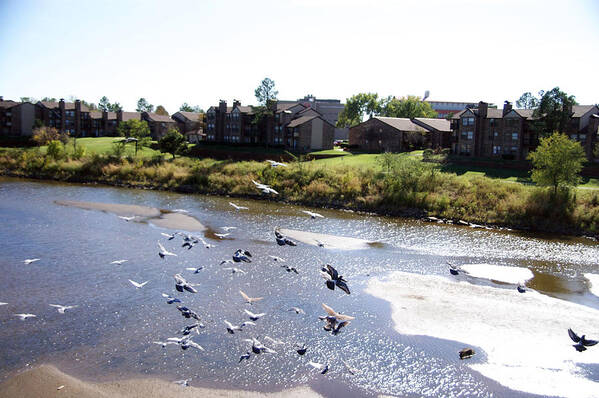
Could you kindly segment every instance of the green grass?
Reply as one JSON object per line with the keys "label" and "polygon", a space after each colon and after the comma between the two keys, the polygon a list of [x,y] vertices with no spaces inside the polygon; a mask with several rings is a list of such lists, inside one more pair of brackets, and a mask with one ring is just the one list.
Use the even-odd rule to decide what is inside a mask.
{"label": "green grass", "polygon": [[[123,140],[123,137],[89,137],[85,138],[81,138],[77,139],[77,145],[83,145],[89,153],[108,154],[112,153],[113,143]],[[160,154],[160,152],[147,147],[138,147],[138,155],[144,157],[151,157]],[[127,144],[125,155],[135,155],[135,144]],[[67,151],[69,146],[72,150],[73,145],[71,140],[67,146]]]}

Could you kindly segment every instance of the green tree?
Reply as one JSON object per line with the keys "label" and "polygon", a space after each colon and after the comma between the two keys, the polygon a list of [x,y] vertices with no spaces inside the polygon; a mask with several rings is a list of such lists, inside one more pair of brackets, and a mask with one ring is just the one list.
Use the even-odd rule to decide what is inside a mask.
{"label": "green tree", "polygon": [[159,141],[158,143],[161,153],[168,153],[172,154],[174,160],[175,155],[187,148],[187,143],[185,137],[175,128],[170,128],[167,132]]}
{"label": "green tree", "polygon": [[161,115],[165,116],[169,116],[169,114],[166,110],[162,105],[158,105],[156,108],[155,113]]}
{"label": "green tree", "polygon": [[381,103],[380,115],[385,117],[408,118],[424,117],[425,118],[435,118],[437,114],[428,102],[421,101],[419,97],[413,96],[408,96],[399,99],[395,97],[389,97]]}
{"label": "green tree", "polygon": [[38,102],[35,98],[31,97],[20,97],[20,102],[27,102],[32,103],[34,104]]}
{"label": "green tree", "polygon": [[48,144],[46,153],[47,157],[49,157],[55,160],[58,160],[64,157],[65,153],[65,151],[64,146],[62,142],[58,140],[51,140]]}
{"label": "green tree", "polygon": [[571,117],[571,112],[572,106],[577,104],[574,96],[561,91],[558,86],[547,92],[540,91],[541,98],[536,109],[535,109],[532,116],[540,119],[537,125],[537,129],[542,136],[547,136],[555,131],[566,131]]}
{"label": "green tree", "polygon": [[117,134],[120,136],[136,138],[138,141],[137,146],[149,146],[151,143],[150,130],[146,121],[134,119],[131,119],[126,121],[119,124],[117,128]]}
{"label": "green tree", "polygon": [[104,96],[99,100],[98,105],[98,109],[106,112],[111,111],[111,106],[112,106],[109,100],[106,96]]}
{"label": "green tree", "polygon": [[81,100],[81,104],[85,106],[90,110],[97,110],[98,108],[95,103],[88,103],[87,101],[83,100]]}
{"label": "green tree", "polygon": [[53,97],[45,97],[41,99],[41,101],[46,102],[57,102],[57,99]]}
{"label": "green tree", "polygon": [[267,106],[268,102],[272,100],[276,100],[277,98],[278,92],[275,88],[275,82],[267,77],[262,80],[259,86],[255,90],[255,96],[261,106]]}
{"label": "green tree", "polygon": [[123,109],[120,103],[116,102],[112,104],[110,104],[108,111],[115,112],[123,111],[121,110]]}
{"label": "green tree", "polygon": [[359,93],[346,100],[345,107],[339,115],[337,126],[340,127],[351,127],[361,123],[364,115],[368,115],[371,117],[380,113],[381,103],[376,93]]}
{"label": "green tree", "polygon": [[533,167],[531,175],[532,180],[537,184],[541,186],[552,186],[554,196],[556,196],[559,189],[577,185],[580,180],[579,174],[586,159],[584,151],[580,143],[570,140],[568,136],[558,132],[554,132],[551,136],[540,139],[540,143],[536,150],[532,152],[528,155],[528,159],[531,160]]}
{"label": "green tree", "polygon": [[524,92],[516,102],[516,103],[517,108],[530,109],[534,109],[538,107],[539,103],[539,99],[533,95],[529,92]]}
{"label": "green tree", "polygon": [[138,100],[137,105],[136,111],[139,112],[153,112],[154,108],[155,107],[144,98],[143,97]]}
{"label": "green tree", "polygon": [[203,111],[199,105],[192,106],[185,102],[180,106],[179,111],[188,112],[203,113]]}

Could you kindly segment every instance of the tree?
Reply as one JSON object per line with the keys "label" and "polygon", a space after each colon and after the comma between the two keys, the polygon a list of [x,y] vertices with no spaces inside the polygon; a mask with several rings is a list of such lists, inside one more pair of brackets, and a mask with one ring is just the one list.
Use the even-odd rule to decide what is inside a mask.
{"label": "tree", "polygon": [[278,92],[275,88],[275,82],[267,77],[262,80],[259,86],[255,90],[255,96],[260,104],[263,106],[266,106],[270,100],[276,100]]}
{"label": "tree", "polygon": [[161,152],[164,153],[168,153],[172,154],[174,160],[176,154],[179,153],[187,147],[187,143],[185,137],[175,128],[170,128],[164,136],[159,140],[158,144]]}
{"label": "tree", "polygon": [[371,117],[380,113],[381,103],[378,98],[378,94],[374,93],[359,93],[346,100],[345,107],[339,115],[337,126],[340,127],[351,127],[361,123],[364,115],[366,114]]}
{"label": "tree", "polygon": [[98,109],[102,111],[107,111],[105,112],[111,111],[111,105],[108,98],[105,96],[104,96],[99,100],[98,105]]}
{"label": "tree", "polygon": [[41,99],[41,101],[46,102],[57,102],[57,99],[53,97],[45,97]]}
{"label": "tree", "polygon": [[153,112],[154,108],[155,107],[144,98],[143,97],[138,100],[137,105],[136,111],[139,112]]}
{"label": "tree", "polygon": [[119,124],[117,128],[117,134],[120,136],[136,138],[138,140],[137,145],[142,146],[149,146],[151,142],[150,130],[146,121],[134,119],[130,119]]}
{"label": "tree", "polygon": [[166,110],[162,105],[158,105],[156,108],[155,113],[161,115],[165,116],[169,116],[169,114]]}
{"label": "tree", "polygon": [[37,103],[37,100],[35,98],[31,97],[20,97],[20,102],[26,102],[33,103],[33,104]]}
{"label": "tree", "polygon": [[537,184],[543,186],[552,186],[554,196],[557,195],[558,189],[570,186],[576,186],[580,180],[579,173],[586,158],[584,151],[580,143],[570,140],[568,136],[558,132],[554,132],[551,136],[540,139],[540,143],[536,150],[532,152],[528,155],[528,159],[532,161],[533,169],[531,175],[532,180]]}
{"label": "tree", "polygon": [[529,92],[524,92],[516,102],[516,106],[519,108],[528,109],[533,109],[537,108],[540,100]]}
{"label": "tree", "polygon": [[394,97],[389,97],[385,100],[381,101],[380,110],[380,115],[385,117],[408,118],[412,119],[417,117],[434,118],[438,115],[437,114],[428,102],[421,101],[419,97],[413,96],[409,96],[398,99]]}
{"label": "tree", "polygon": [[572,106],[577,104],[574,96],[561,91],[558,86],[547,92],[540,92],[541,98],[536,109],[535,109],[532,116],[540,119],[537,128],[541,136],[547,136],[555,131],[566,131],[571,117]]}
{"label": "tree", "polygon": [[199,105],[192,106],[185,102],[180,106],[179,111],[188,112],[203,113],[203,111]]}
{"label": "tree", "polygon": [[122,107],[119,102],[114,102],[116,103],[110,104],[108,111],[115,112],[117,112],[122,111]]}

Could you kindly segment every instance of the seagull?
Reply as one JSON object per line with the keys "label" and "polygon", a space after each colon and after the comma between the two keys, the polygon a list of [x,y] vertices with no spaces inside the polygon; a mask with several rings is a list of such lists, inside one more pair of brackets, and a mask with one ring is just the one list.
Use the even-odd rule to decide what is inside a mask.
{"label": "seagull", "polygon": [[193,271],[194,271],[194,274],[196,274],[200,272],[204,267],[202,266],[200,266],[195,268],[191,267],[187,267],[186,270]]}
{"label": "seagull", "polygon": [[324,247],[325,245],[322,241],[315,239],[314,239],[317,244],[318,247]]}
{"label": "seagull", "polygon": [[476,352],[471,348],[463,348],[463,349],[459,351],[459,357],[461,360],[470,358],[475,355]]}
{"label": "seagull", "polygon": [[287,167],[287,164],[271,160],[266,160],[266,162],[269,162],[272,167],[279,167],[277,166]]}
{"label": "seagull", "polygon": [[225,226],[223,227],[219,227],[226,232],[230,231],[228,230],[233,230],[238,228],[234,226]]}
{"label": "seagull", "polygon": [[264,338],[272,343],[272,344],[277,345],[283,345],[286,343],[282,341],[274,339],[268,336],[265,336]]}
{"label": "seagull", "polygon": [[291,267],[288,265],[281,265],[281,267],[285,268],[287,272],[295,272],[296,274],[300,274],[299,273],[295,267]]}
{"label": "seagull", "polygon": [[222,269],[225,270],[232,270],[230,271],[234,274],[236,273],[245,274],[247,273],[243,270],[239,268],[233,267],[226,267]]}
{"label": "seagull", "polygon": [[146,285],[149,281],[144,281],[146,282],[140,283],[136,282],[130,279],[129,280],[129,281],[132,285],[136,287],[136,289],[139,289]]}
{"label": "seagull", "polygon": [[171,240],[175,238],[176,233],[170,234],[165,233],[161,232],[161,235],[168,238],[168,240]]}
{"label": "seagull", "polygon": [[283,235],[279,232],[278,228],[275,228],[275,231],[274,231],[277,244],[281,246],[288,245],[292,246],[296,246],[297,244]]}
{"label": "seagull", "polygon": [[189,251],[197,242],[198,241],[187,241],[183,243],[181,247],[187,247]]}
{"label": "seagull", "polygon": [[326,263],[321,269],[320,273],[325,280],[326,285],[330,290],[334,290],[335,286],[344,291],[345,293],[350,294],[350,291],[347,285],[346,281],[342,276],[338,274],[337,270],[330,265]]}
{"label": "seagull", "polygon": [[226,259],[228,260],[222,260],[220,264],[221,265],[231,263],[229,264],[234,264],[235,262],[236,261],[232,260]]}
{"label": "seagull", "polygon": [[20,313],[18,314],[14,314],[14,316],[18,316],[23,321],[28,318],[38,317],[34,314],[26,313]]}
{"label": "seagull", "polygon": [[189,381],[191,381],[191,378],[188,379],[173,381],[173,383],[181,385],[183,387],[188,387],[189,385]]}
{"label": "seagull", "polygon": [[179,333],[185,336],[190,334],[192,330],[195,330],[198,335],[199,333],[199,329],[205,327],[205,325],[199,322],[197,322],[194,324],[186,326],[181,330],[180,329]]}
{"label": "seagull", "polygon": [[293,311],[297,314],[305,314],[305,311],[302,309],[298,307],[293,307],[287,310],[288,311]]}
{"label": "seagull", "polygon": [[252,339],[244,339],[244,341],[251,342],[252,344],[252,352],[256,354],[267,353],[274,354],[278,353],[277,352],[269,348],[268,348],[261,343],[255,338],[250,338]]}
{"label": "seagull", "polygon": [[66,310],[72,309],[78,307],[78,305],[66,306],[54,304],[49,304],[49,306],[57,308],[57,311],[62,314],[64,314]]}
{"label": "seagull", "polygon": [[524,285],[520,283],[518,283],[517,287],[517,291],[520,293],[525,293],[526,291],[526,289]]}
{"label": "seagull", "polygon": [[209,249],[213,247],[215,247],[215,245],[210,244],[205,241],[204,239],[200,238],[198,238],[199,240],[205,248]]}
{"label": "seagull", "polygon": [[269,255],[270,258],[274,260],[273,261],[281,262],[285,262],[285,260],[283,258],[276,256]]}
{"label": "seagull", "polygon": [[232,206],[237,210],[248,210],[248,207],[242,206],[237,205],[231,202],[228,203]]}
{"label": "seagull", "polygon": [[296,347],[295,349],[297,353],[301,356],[302,356],[306,353],[307,349],[306,345],[304,344],[301,345],[296,343],[295,346]]}
{"label": "seagull", "polygon": [[188,319],[191,318],[193,318],[199,321],[200,321],[200,318],[197,313],[185,306],[177,306],[177,309],[181,312],[182,316]]}
{"label": "seagull", "polygon": [[198,284],[191,284],[186,281],[180,274],[175,274],[174,277],[176,283],[175,287],[177,291],[182,292],[185,290],[191,293],[197,293],[197,290],[192,286],[196,286]]}
{"label": "seagull", "polygon": [[313,219],[317,218],[325,218],[321,214],[313,212],[306,210],[302,210],[302,212],[308,215]]}
{"label": "seagull", "polygon": [[450,266],[449,270],[450,274],[454,275],[458,275],[460,270],[461,269],[457,266],[449,262],[446,263]]}
{"label": "seagull", "polygon": [[164,349],[167,345],[172,344],[177,344],[176,342],[170,341],[165,342],[159,341],[153,341],[153,344],[157,344],[162,346]]}
{"label": "seagull", "polygon": [[355,319],[354,317],[338,313],[330,307],[323,303],[322,304],[322,308],[326,311],[328,315],[326,316],[319,317],[319,319],[327,321],[323,329],[327,331],[331,331],[334,335],[338,334],[341,328],[348,325],[351,320]]}
{"label": "seagull", "polygon": [[580,338],[572,329],[568,329],[568,333],[571,339],[577,344],[573,345],[573,346],[578,352],[582,352],[586,350],[586,347],[595,345],[599,342],[595,340],[587,340],[583,334]]}
{"label": "seagull", "polygon": [[222,234],[218,233],[213,234],[218,238],[223,239],[228,236],[230,235],[230,233],[226,233]]}
{"label": "seagull", "polygon": [[250,321],[246,321],[242,323],[242,324],[238,326],[234,325],[225,319],[224,322],[226,324],[227,328],[227,332],[230,334],[234,334],[235,331],[242,331],[245,326],[251,325],[255,325],[255,323]]}
{"label": "seagull", "polygon": [[359,373],[361,372],[357,369],[352,367],[344,360],[342,360],[347,370],[350,374],[355,375]]}
{"label": "seagull", "polygon": [[249,316],[250,320],[255,321],[256,321],[263,316],[267,314],[266,313],[262,313],[256,314],[246,309],[244,309],[244,312]]}
{"label": "seagull", "polygon": [[162,292],[162,297],[166,298],[167,302],[167,304],[180,303],[181,303],[181,300],[170,295],[163,293]]}
{"label": "seagull", "polygon": [[34,262],[39,261],[41,260],[38,258],[34,258],[32,259],[27,259],[22,262],[26,265],[28,265]]}
{"label": "seagull", "polygon": [[113,264],[120,265],[128,261],[129,260],[123,259],[119,260],[116,260],[111,262],[110,264]]}
{"label": "seagull", "polygon": [[245,358],[245,360],[249,360],[251,356],[250,352],[248,350],[245,354],[241,355],[238,363],[241,363]]}
{"label": "seagull", "polygon": [[158,241],[159,250],[160,248],[159,255],[162,259],[163,258],[166,256],[178,256],[174,253],[170,252],[165,249],[163,245],[159,242]]}
{"label": "seagull", "polygon": [[118,218],[122,219],[128,222],[136,218],[136,216],[128,217],[122,216],[118,216]]}
{"label": "seagull", "polygon": [[246,294],[243,291],[239,290],[240,293],[246,302],[250,304],[254,304],[252,303],[263,299],[263,297],[252,298],[250,297]]}
{"label": "seagull", "polygon": [[269,185],[263,184],[252,180],[258,190],[259,188],[263,193],[267,194],[271,193],[276,194],[278,194],[278,192],[270,187]]}
{"label": "seagull", "polygon": [[9,303],[4,302],[0,302],[0,306],[6,305]]}
{"label": "seagull", "polygon": [[325,365],[311,361],[310,362],[309,360],[308,365],[311,366],[317,370],[322,374],[328,373],[329,367],[328,365]]}
{"label": "seagull", "polygon": [[241,249],[238,249],[234,254],[232,258],[234,262],[240,262],[242,261],[250,263],[251,261],[249,257],[253,257],[249,251]]}
{"label": "seagull", "polygon": [[198,349],[202,351],[206,351],[203,347],[196,343],[190,338],[192,337],[188,335],[181,338],[173,337],[167,339],[167,341],[171,341],[176,343],[179,344],[182,350],[186,350],[190,347],[193,347]]}

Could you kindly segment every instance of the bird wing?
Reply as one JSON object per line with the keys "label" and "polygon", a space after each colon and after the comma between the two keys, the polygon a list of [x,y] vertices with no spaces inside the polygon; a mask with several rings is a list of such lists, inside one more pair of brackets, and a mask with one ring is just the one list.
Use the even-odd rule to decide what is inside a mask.
{"label": "bird wing", "polygon": [[205,349],[201,346],[195,342],[191,340],[188,340],[187,343],[191,346],[195,348],[202,350],[200,351],[205,351]]}
{"label": "bird wing", "polygon": [[140,287],[142,286],[138,283],[134,281],[129,279],[129,282],[136,287]]}
{"label": "bird wing", "polygon": [[179,274],[175,274],[174,277],[175,280],[177,284],[179,284],[183,285],[187,284],[186,280]]}
{"label": "bird wing", "polygon": [[345,293],[350,294],[350,291],[347,285],[344,281],[340,280],[337,280],[336,283],[337,287],[344,291]]}
{"label": "bird wing", "polygon": [[319,271],[321,275],[324,279],[328,281],[332,280],[331,275],[326,271],[320,270],[322,271]]}
{"label": "bird wing", "polygon": [[322,364],[311,361],[309,361],[308,364],[309,365],[316,369],[320,370],[324,367],[323,366]]}
{"label": "bird wing", "polygon": [[325,267],[327,268],[328,272],[331,276],[332,279],[337,280],[339,277],[337,270],[335,268],[328,264],[326,264]]}
{"label": "bird wing", "polygon": [[186,270],[194,271],[198,268],[187,267]]}
{"label": "bird wing", "polygon": [[257,315],[250,311],[246,309],[244,309],[244,312],[250,316],[251,317],[257,317]]}
{"label": "bird wing", "polygon": [[336,319],[340,321],[345,321],[354,320],[355,318],[355,317],[347,315],[339,314],[337,314]]}
{"label": "bird wing", "polygon": [[575,342],[578,343],[580,341],[580,337],[570,328],[568,330],[569,337]]}
{"label": "bird wing", "polygon": [[597,344],[599,342],[595,340],[589,340],[585,338],[586,339],[582,339],[582,344],[585,346],[593,346]]}
{"label": "bird wing", "polygon": [[249,302],[250,301],[251,301],[250,297],[242,291],[240,289],[239,292],[245,300]]}
{"label": "bird wing", "polygon": [[331,316],[336,317],[339,315],[339,314],[335,312],[332,308],[323,303],[322,304],[323,309]]}
{"label": "bird wing", "polygon": [[250,298],[250,300],[251,302],[258,301],[263,299],[263,297],[257,297],[255,298]]}
{"label": "bird wing", "polygon": [[170,238],[172,235],[165,233],[161,232],[161,234],[162,236]]}
{"label": "bird wing", "polygon": [[158,241],[158,245],[160,249],[162,252],[166,252],[166,250],[163,245],[159,242]]}
{"label": "bird wing", "polygon": [[55,304],[49,304],[49,306],[57,308],[65,308],[64,306]]}
{"label": "bird wing", "polygon": [[228,328],[233,329],[234,329],[234,325],[232,325],[229,321],[225,320],[224,321],[224,322],[227,326]]}

